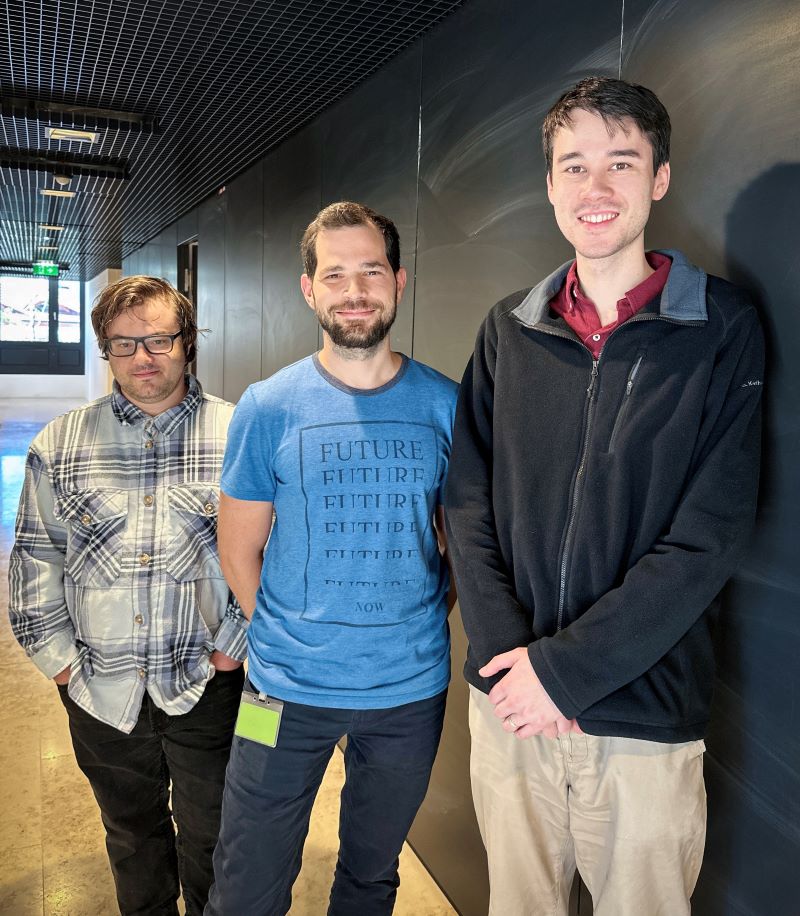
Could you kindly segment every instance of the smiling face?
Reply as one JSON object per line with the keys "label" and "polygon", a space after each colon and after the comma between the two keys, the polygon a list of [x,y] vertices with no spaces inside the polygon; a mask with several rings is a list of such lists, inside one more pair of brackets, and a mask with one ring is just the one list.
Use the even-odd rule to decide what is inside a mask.
{"label": "smiling face", "polygon": [[[108,356],[113,375],[125,397],[149,415],[156,415],[180,403],[186,393],[185,369],[187,363],[182,341],[179,336],[174,342],[171,352],[162,354],[149,354],[142,343],[138,345],[134,354],[128,357]],[[170,306],[158,300],[151,300],[124,310],[106,328],[106,338],[135,337],[157,334],[175,334],[179,329],[178,317]]]}
{"label": "smiling face", "polygon": [[401,299],[407,276],[403,267],[395,274],[388,262],[384,238],[374,225],[357,225],[320,231],[315,239],[317,264],[313,279],[303,273],[301,287],[306,301],[315,312],[322,327],[331,343],[340,348],[369,350],[378,346],[386,337],[396,316],[396,306]]}
{"label": "smiling face", "polygon": [[548,197],[554,208],[556,220],[563,235],[574,246],[579,259],[603,259],[644,255],[644,233],[652,201],[662,199],[669,185],[669,164],[662,165],[653,174],[653,150],[650,143],[631,119],[625,119],[622,124],[606,123],[600,115],[583,109],[575,109],[567,126],[559,128],[554,137],[552,173],[547,176]]}

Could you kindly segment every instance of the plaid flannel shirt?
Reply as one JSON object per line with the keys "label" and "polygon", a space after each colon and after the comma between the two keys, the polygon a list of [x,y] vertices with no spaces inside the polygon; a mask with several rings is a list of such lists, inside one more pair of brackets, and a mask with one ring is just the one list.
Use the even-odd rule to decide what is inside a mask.
{"label": "plaid flannel shirt", "polygon": [[123,396],[115,382],[113,393],[52,421],[35,438],[29,450],[9,572],[11,625],[19,642],[47,678],[71,666],[69,694],[86,712],[126,733],[132,731],[146,690],[157,706],[172,715],[188,712],[199,699],[213,671],[208,658],[215,649],[240,660],[245,657],[247,622],[223,579],[216,548],[216,526],[222,458],[233,405],[203,393],[199,383],[192,376],[183,402],[155,417],[145,414]]}

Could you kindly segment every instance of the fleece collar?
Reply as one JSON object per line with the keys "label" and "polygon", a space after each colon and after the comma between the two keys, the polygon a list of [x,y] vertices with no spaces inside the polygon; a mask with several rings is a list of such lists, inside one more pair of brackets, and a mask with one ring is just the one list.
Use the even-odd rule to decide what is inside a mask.
{"label": "fleece collar", "polygon": [[[658,314],[662,317],[677,321],[695,322],[708,320],[706,301],[706,273],[690,263],[680,251],[669,249],[656,251],[671,258],[672,264],[666,284],[660,298]],[[530,291],[520,304],[511,313],[526,326],[534,326],[546,317],[549,302],[559,291],[573,262],[569,260]]]}

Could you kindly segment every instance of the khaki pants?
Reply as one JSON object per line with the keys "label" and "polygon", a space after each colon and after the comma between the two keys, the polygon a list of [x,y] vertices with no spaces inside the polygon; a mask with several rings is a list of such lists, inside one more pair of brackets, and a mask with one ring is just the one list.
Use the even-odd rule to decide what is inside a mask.
{"label": "khaki pants", "polygon": [[571,734],[552,739],[536,736],[520,741],[504,731],[487,696],[470,686],[471,776],[474,802],[482,838],[488,854],[491,894],[489,916],[567,916],[570,889],[576,865],[592,896],[595,916],[681,916],[690,912],[689,899],[699,874],[705,841],[706,799],[702,770],[703,741],[669,744],[634,739]]}

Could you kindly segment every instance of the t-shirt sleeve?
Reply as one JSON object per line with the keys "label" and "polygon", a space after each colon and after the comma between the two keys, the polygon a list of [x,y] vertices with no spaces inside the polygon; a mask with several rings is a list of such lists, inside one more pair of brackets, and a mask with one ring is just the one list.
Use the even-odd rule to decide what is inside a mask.
{"label": "t-shirt sleeve", "polygon": [[221,480],[221,489],[227,495],[237,499],[274,502],[276,482],[273,464],[274,442],[274,418],[267,405],[259,404],[251,388],[247,388],[236,407],[229,427]]}
{"label": "t-shirt sleeve", "polygon": [[452,444],[452,434],[459,386],[448,379],[442,414],[442,428],[441,432],[442,446],[442,466],[436,496],[436,505],[443,505],[445,488]]}

